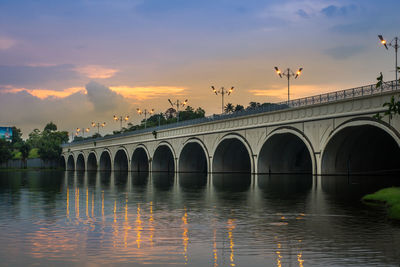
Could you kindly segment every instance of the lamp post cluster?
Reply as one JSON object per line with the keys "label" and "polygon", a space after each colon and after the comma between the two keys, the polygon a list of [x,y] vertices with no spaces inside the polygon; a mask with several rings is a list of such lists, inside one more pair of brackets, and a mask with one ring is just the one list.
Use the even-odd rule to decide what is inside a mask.
{"label": "lamp post cluster", "polygon": [[211,87],[213,91],[216,95],[220,94],[222,99],[222,101],[221,112],[224,113],[224,95],[227,94],[228,96],[233,92],[234,88],[233,86],[228,90],[227,90],[223,87],[219,88],[221,89],[217,91],[214,86],[211,86]]}
{"label": "lamp post cluster", "polygon": [[149,111],[146,109],[142,110],[139,108],[137,108],[137,113],[140,115],[144,115],[144,118],[145,128],[147,128],[147,114],[151,114],[150,115],[154,113],[154,109],[149,110]]}
{"label": "lamp post cluster", "polygon": [[78,136],[81,132],[82,134],[83,138],[85,133],[85,132],[89,132],[90,130],[90,128],[77,128],[76,131],[75,135]]}
{"label": "lamp post cluster", "polygon": [[106,123],[105,122],[101,123],[99,122],[95,123],[97,122],[92,122],[92,127],[97,127],[97,131],[98,129],[97,133],[99,134],[99,131],[100,127],[105,127]]}
{"label": "lamp post cluster", "polygon": [[114,115],[113,118],[115,122],[121,121],[120,122],[120,128],[122,131],[122,124],[123,122],[127,122],[129,120],[129,116],[128,115],[122,116],[118,116]]}
{"label": "lamp post cluster", "polygon": [[186,106],[188,101],[187,99],[183,102],[182,102],[178,100],[177,100],[174,102],[172,102],[169,98],[168,100],[172,107],[174,107],[174,105],[177,109],[177,122],[179,122],[179,111],[180,107],[184,107]]}
{"label": "lamp post cluster", "polygon": [[294,77],[296,79],[299,77],[303,69],[304,68],[299,68],[297,72],[295,73],[289,68],[288,68],[283,72],[277,67],[276,66],[274,67],[277,74],[281,78],[283,78],[284,75],[287,79],[288,89],[288,99],[287,101],[289,105],[290,97],[290,78]]}

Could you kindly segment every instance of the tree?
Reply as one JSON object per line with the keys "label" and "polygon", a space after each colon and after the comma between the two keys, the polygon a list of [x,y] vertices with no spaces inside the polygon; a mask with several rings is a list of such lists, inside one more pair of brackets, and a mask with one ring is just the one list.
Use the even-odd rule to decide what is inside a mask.
{"label": "tree", "polygon": [[255,109],[260,107],[262,105],[258,102],[252,102],[254,101],[250,102],[247,108],[246,109],[246,110],[250,110]]}
{"label": "tree", "polygon": [[18,143],[18,149],[21,153],[21,159],[23,160],[24,164],[24,168],[28,167],[27,166],[27,161],[26,161],[29,155],[31,148],[30,144],[26,141],[21,141],[23,142]]}
{"label": "tree", "polygon": [[41,133],[39,129],[34,129],[29,135],[29,137],[27,141],[32,148],[38,148],[39,142],[41,137]]}
{"label": "tree", "polygon": [[[400,113],[400,100],[395,100],[397,99],[393,96],[392,96],[389,102],[385,102],[383,105],[383,107],[387,107],[387,109],[382,116],[379,112],[373,117],[379,120],[381,120],[383,117],[384,116],[389,116],[389,117],[391,120],[394,115],[399,115]],[[377,81],[376,88],[380,88],[382,87],[384,83],[383,79],[383,75],[381,71],[380,74],[377,78]],[[400,67],[398,67],[398,71],[400,72]]]}
{"label": "tree", "polygon": [[243,106],[239,104],[238,103],[235,107],[235,111],[234,109],[235,112],[242,111],[244,110],[244,106]]}
{"label": "tree", "polygon": [[44,129],[44,131],[57,131],[57,126],[52,122],[48,122],[50,123],[47,123]]}
{"label": "tree", "polygon": [[68,136],[68,132],[64,131],[60,132],[53,129],[57,129],[57,127],[54,123],[48,123],[45,128],[41,135],[38,147],[38,151],[39,155],[42,160],[55,160],[59,159],[62,151],[61,144],[67,142],[69,138]]}
{"label": "tree", "polygon": [[177,112],[174,108],[170,107],[172,108],[167,109],[165,112],[166,119],[171,119],[175,117],[176,117]]}
{"label": "tree", "polygon": [[225,113],[232,113],[234,111],[234,107],[232,103],[227,103],[224,108]]}
{"label": "tree", "polygon": [[0,163],[2,163],[6,162],[10,159],[12,158],[12,146],[10,142],[3,140],[5,139],[0,139]]}
{"label": "tree", "polygon": [[12,127],[12,142],[10,143],[15,144],[22,141],[22,134],[21,130],[17,128],[15,127],[16,126]]}

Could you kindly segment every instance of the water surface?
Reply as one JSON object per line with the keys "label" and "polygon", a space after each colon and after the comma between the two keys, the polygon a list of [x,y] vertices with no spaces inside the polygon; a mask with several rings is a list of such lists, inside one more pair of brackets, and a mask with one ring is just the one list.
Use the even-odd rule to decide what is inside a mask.
{"label": "water surface", "polygon": [[44,265],[75,266],[90,265],[163,266],[167,265],[220,266],[398,266],[400,262],[400,225],[386,218],[384,208],[364,206],[359,198],[364,194],[392,184],[399,184],[398,179],[383,177],[318,177],[289,175],[269,176],[258,176],[225,174],[213,175],[180,174],[172,175],[157,173],[150,174],[93,172],[28,171],[24,172],[0,172],[0,253],[1,265]]}

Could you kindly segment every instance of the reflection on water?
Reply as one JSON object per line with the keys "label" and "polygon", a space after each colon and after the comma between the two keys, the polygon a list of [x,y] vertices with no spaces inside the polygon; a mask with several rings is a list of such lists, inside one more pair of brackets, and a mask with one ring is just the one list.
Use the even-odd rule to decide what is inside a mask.
{"label": "reflection on water", "polygon": [[89,261],[94,265],[144,264],[148,265],[241,266],[263,266],[352,265],[357,266],[396,265],[400,263],[400,226],[385,219],[383,211],[363,205],[359,200],[362,194],[374,191],[380,187],[398,183],[398,179],[379,177],[318,177],[290,175],[256,176],[240,174],[188,174],[105,172],[44,172],[0,172],[0,257],[4,265],[29,265],[33,263],[47,265],[83,265]]}

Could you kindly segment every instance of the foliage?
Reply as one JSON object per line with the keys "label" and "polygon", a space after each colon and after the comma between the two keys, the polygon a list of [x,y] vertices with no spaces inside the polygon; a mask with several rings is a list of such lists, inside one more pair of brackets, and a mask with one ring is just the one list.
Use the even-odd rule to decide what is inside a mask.
{"label": "foliage", "polygon": [[11,142],[13,145],[17,143],[22,141],[22,134],[21,130],[17,128],[15,127],[16,126],[12,127],[12,142]]}
{"label": "foliage", "polygon": [[32,148],[29,153],[28,158],[30,159],[34,158],[38,158],[40,157],[38,153],[38,148]]}
{"label": "foliage", "polygon": [[[400,113],[400,100],[395,98],[396,97],[392,96],[389,102],[385,102],[382,106],[387,108],[384,112],[383,116],[379,113],[375,114],[373,117],[379,120],[380,120],[385,116],[389,116],[389,119],[393,119],[391,118],[395,115],[399,115]],[[382,87],[384,82],[383,79],[383,75],[381,71],[380,74],[377,78],[376,88],[380,88]],[[400,67],[398,67],[398,72],[400,69]]]}
{"label": "foliage", "polygon": [[38,147],[41,136],[41,133],[39,129],[34,129],[29,135],[29,137],[27,141],[29,143],[31,147],[36,148]]}
{"label": "foliage", "polygon": [[49,122],[48,125],[47,123],[44,129],[44,131],[57,131],[57,127],[53,122]]}
{"label": "foliage", "polygon": [[60,145],[63,143],[68,141],[68,132],[64,131],[57,131],[57,127],[54,123],[50,122],[45,127],[42,133],[38,134],[38,130],[31,136],[35,136],[36,147],[39,157],[44,160],[57,160],[61,154],[62,150]]}
{"label": "foliage", "polygon": [[400,219],[400,188],[398,187],[392,187],[388,188],[382,189],[372,194],[369,194],[363,197],[362,200],[369,203],[381,203],[387,205],[389,209],[389,217],[396,219]]}
{"label": "foliage", "polygon": [[231,113],[235,111],[235,108],[233,104],[231,103],[227,103],[227,105],[225,105],[224,109],[225,113]]}
{"label": "foliage", "polygon": [[243,111],[244,110],[244,106],[239,104],[238,103],[235,107],[235,111],[234,109],[235,112]]}
{"label": "foliage", "polygon": [[12,145],[10,142],[3,140],[5,139],[0,139],[0,163],[2,163],[6,162],[10,159],[12,158]]}

